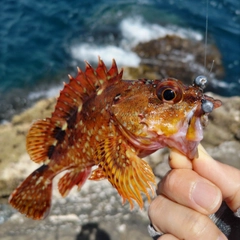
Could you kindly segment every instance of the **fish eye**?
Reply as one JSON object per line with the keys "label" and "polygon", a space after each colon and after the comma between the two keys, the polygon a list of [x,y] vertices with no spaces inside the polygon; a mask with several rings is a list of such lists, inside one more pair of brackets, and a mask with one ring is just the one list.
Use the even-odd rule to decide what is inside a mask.
{"label": "fish eye", "polygon": [[169,83],[170,82],[165,82],[161,84],[160,83],[156,90],[156,94],[158,98],[162,101],[172,103],[176,103],[181,101],[183,97],[183,92],[181,88],[177,83],[173,82]]}
{"label": "fish eye", "polygon": [[166,89],[162,92],[162,96],[164,100],[169,101],[173,100],[176,96],[176,94],[174,90],[170,89]]}

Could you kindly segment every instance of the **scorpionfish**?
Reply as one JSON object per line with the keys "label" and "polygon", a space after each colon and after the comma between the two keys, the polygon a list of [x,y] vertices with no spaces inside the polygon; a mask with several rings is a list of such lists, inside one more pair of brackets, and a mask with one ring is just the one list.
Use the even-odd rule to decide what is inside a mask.
{"label": "scorpionfish", "polygon": [[149,165],[142,158],[164,147],[174,148],[181,152],[192,160],[197,154],[197,146],[203,137],[202,129],[206,122],[208,114],[215,108],[220,106],[221,102],[203,94],[204,78],[197,81],[190,86],[185,86],[181,81],[171,78],[156,80],[141,79],[137,80],[122,80],[123,70],[119,71],[114,59],[109,71],[103,62],[99,57],[98,65],[95,70],[90,64],[86,62],[86,71],[79,70],[75,78],[69,75],[70,81],[66,84],[61,92],[51,117],[41,120],[37,120],[31,127],[26,138],[26,147],[31,160],[42,165],[32,173],[14,190],[9,199],[9,203],[20,212],[33,219],[44,219],[50,210],[53,178],[61,172],[67,170],[58,183],[58,190],[64,198],[75,185],[80,189],[87,179],[94,180],[107,179],[116,188],[124,203],[128,200],[132,209],[134,205],[134,199],[142,209],[143,204],[142,194],[146,195],[150,202],[150,193],[154,194],[155,177]]}

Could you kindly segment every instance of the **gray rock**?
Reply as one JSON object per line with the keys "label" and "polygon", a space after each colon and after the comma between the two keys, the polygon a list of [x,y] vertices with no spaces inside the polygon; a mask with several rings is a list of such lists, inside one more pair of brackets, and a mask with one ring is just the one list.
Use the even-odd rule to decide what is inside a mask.
{"label": "gray rock", "polygon": [[[222,79],[224,75],[224,69],[222,64],[220,52],[214,44],[207,44],[207,51],[206,66],[204,66],[205,58],[205,46],[204,42],[188,38],[188,39],[173,35],[168,35],[162,38],[152,40],[148,42],[140,43],[133,49],[139,56],[141,60],[140,66],[136,68],[127,68],[126,71],[135,79],[141,78],[156,79],[161,79],[167,77],[175,77],[187,84],[191,84],[194,78],[199,75],[207,75],[211,83],[213,78],[216,79]],[[209,72],[211,68],[213,59],[214,59],[214,72]],[[212,89],[210,84],[208,89]]]}

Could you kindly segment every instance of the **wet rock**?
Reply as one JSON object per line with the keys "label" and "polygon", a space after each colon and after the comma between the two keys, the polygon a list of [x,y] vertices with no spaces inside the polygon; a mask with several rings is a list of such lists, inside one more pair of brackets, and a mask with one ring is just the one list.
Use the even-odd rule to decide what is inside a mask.
{"label": "wet rock", "polygon": [[[210,83],[212,78],[222,79],[224,75],[224,71],[221,59],[221,54],[214,44],[208,44],[207,47],[206,68],[204,65],[205,59],[205,46],[204,42],[198,41],[191,39],[182,38],[178,36],[168,36],[143,43],[139,43],[133,50],[140,56],[141,60],[140,66],[137,68],[127,68],[126,71],[133,79],[137,79],[140,77],[151,79],[159,79],[167,77],[175,77],[190,85],[195,77],[203,74],[208,76]],[[209,72],[212,67],[213,59],[214,61],[214,69],[212,73]]]}

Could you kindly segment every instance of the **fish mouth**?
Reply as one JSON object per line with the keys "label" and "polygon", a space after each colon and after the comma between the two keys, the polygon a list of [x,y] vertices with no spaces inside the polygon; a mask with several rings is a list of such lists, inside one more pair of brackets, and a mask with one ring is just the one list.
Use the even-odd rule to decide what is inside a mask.
{"label": "fish mouth", "polygon": [[207,124],[208,120],[208,115],[216,108],[220,107],[222,104],[220,100],[216,100],[206,95],[203,95],[201,102],[202,103],[198,105],[190,111],[190,112],[187,116],[186,120],[188,123],[188,127],[186,135],[186,139],[190,141],[201,141],[203,137],[203,126],[204,128]]}
{"label": "fish mouth", "polygon": [[[200,106],[196,107],[191,111],[190,112],[187,117],[184,124],[185,126],[187,123],[186,139],[189,141],[201,141],[203,138],[203,131],[202,120],[204,119],[203,116],[205,115],[200,115],[199,112],[200,111],[199,107]],[[205,118],[205,123],[207,120],[207,118]]]}
{"label": "fish mouth", "polygon": [[203,138],[203,128],[207,125],[209,112],[210,113],[216,108],[220,107],[222,104],[220,100],[216,100],[211,97],[204,95],[202,99],[200,104],[196,106],[188,113],[186,117],[181,124],[179,131],[171,137],[171,143],[170,148],[172,147],[183,153],[185,155],[190,159],[194,159],[194,158],[198,157],[198,151],[197,149],[198,145]]}
{"label": "fish mouth", "polygon": [[175,134],[170,137],[167,141],[167,144],[170,149],[173,148],[180,152],[186,156],[190,159],[194,159],[194,158],[198,157],[198,153],[197,148],[199,143],[203,138],[203,128],[202,124],[201,117],[199,117],[197,113],[198,113],[199,109],[201,109],[201,105],[195,107],[188,113],[186,117],[180,124],[179,131]]}

